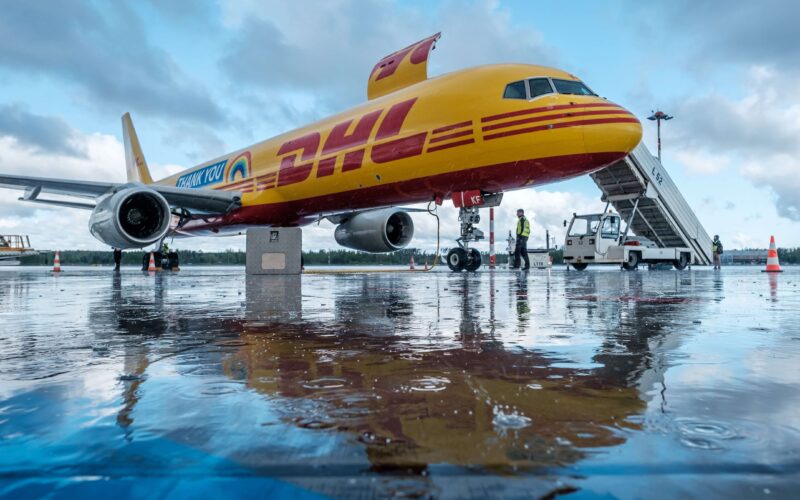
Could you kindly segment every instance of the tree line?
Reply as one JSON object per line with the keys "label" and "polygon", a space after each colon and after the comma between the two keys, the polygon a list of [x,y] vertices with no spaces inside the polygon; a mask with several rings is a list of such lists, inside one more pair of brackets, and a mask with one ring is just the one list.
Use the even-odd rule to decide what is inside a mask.
{"label": "tree line", "polygon": [[[423,266],[426,261],[432,265],[434,253],[412,248],[385,254],[376,254],[344,249],[303,251],[304,265],[408,265],[412,254],[417,265]],[[218,252],[204,252],[200,250],[181,250],[179,253],[181,265],[245,265],[245,251],[229,250]],[[61,265],[113,265],[112,251],[76,250],[65,250],[60,252]],[[781,264],[800,264],[800,247],[796,248],[779,248],[778,253]],[[41,254],[20,259],[23,265],[38,265],[49,266],[53,264],[54,253],[46,252]],[[124,251],[122,265],[141,265],[143,251]],[[563,264],[561,249],[551,251],[554,264]],[[504,252],[497,252],[497,263],[506,264],[508,257]],[[488,263],[488,252],[482,252],[483,263]]]}
{"label": "tree line", "polygon": [[[412,255],[416,265],[433,264],[434,253],[412,248],[384,254],[376,254],[345,249],[303,251],[304,265],[408,265]],[[204,252],[200,250],[180,250],[179,255],[181,265],[245,265],[245,252],[238,250],[228,250],[220,252]],[[114,264],[112,251],[78,250],[62,250],[60,254],[61,265],[110,266]],[[49,266],[53,264],[54,252],[44,252],[38,255],[21,258],[21,265],[36,265]],[[144,252],[136,250],[123,252],[122,265],[129,266],[141,266]],[[555,265],[562,263],[562,251],[551,251]],[[497,255],[497,264],[505,264],[508,260],[508,255],[500,251]],[[482,252],[483,263],[488,263],[489,258],[488,252]]]}

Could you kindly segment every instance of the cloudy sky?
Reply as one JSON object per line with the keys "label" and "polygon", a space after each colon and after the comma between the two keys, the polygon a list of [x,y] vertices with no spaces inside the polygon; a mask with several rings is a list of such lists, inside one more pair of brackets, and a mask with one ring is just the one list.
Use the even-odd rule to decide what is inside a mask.
{"label": "cloudy sky", "polygon": [[[513,62],[552,65],[575,73],[599,93],[623,105],[644,121],[646,143],[655,151],[655,126],[644,119],[657,107],[677,117],[663,128],[664,164],[710,234],[719,233],[728,248],[766,246],[773,232],[781,246],[800,246],[800,40],[795,34],[800,4],[790,0],[730,4],[723,0],[643,2],[633,0],[552,2],[337,0],[320,1],[196,0],[118,2],[5,0],[0,18],[0,172],[78,179],[124,181],[124,160],[119,116],[130,110],[154,177],[161,177],[349,107],[365,100],[367,75],[380,57],[440,30],[443,34],[429,65],[430,76],[484,63]],[[543,244],[545,227],[561,242],[561,221],[571,213],[600,210],[599,193],[589,177],[507,194],[496,227],[500,236],[513,226],[513,209],[525,207],[534,225],[531,247]],[[27,233],[39,248],[105,248],[87,233],[88,211],[40,208],[15,201],[19,192],[0,190],[0,233]],[[179,247],[209,250],[244,247],[243,237],[175,241]],[[305,230],[305,248],[335,248],[330,224]],[[416,247],[434,248],[436,227],[429,216],[417,215]],[[458,231],[455,209],[441,209],[443,246],[449,246]]]}

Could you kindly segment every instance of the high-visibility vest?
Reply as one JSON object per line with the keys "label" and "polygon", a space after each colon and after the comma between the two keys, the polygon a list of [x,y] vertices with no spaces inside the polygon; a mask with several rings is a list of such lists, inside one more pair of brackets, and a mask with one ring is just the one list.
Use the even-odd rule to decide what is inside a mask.
{"label": "high-visibility vest", "polygon": [[518,218],[517,230],[516,231],[517,236],[528,237],[530,233],[530,224],[527,218],[523,216],[522,218]]}

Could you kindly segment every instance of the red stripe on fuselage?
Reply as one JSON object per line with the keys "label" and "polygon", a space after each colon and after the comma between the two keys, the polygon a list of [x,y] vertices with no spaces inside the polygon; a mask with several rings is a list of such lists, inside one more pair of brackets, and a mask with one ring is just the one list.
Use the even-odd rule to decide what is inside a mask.
{"label": "red stripe on fuselage", "polygon": [[625,156],[625,152],[610,153],[580,154],[517,161],[446,173],[424,178],[407,180],[292,201],[243,207],[227,215],[205,222],[201,220],[189,222],[185,228],[186,232],[195,231],[201,232],[224,226],[266,225],[285,226],[298,225],[312,222],[319,213],[341,211],[345,206],[349,210],[363,209],[400,204],[420,203],[430,201],[436,196],[448,196],[454,192],[478,188],[491,192],[500,192],[527,186],[533,181],[540,185],[592,172],[616,162]]}
{"label": "red stripe on fuselage", "polygon": [[475,142],[473,138],[471,138],[466,140],[458,141],[437,146],[429,147],[427,151],[429,153],[445,149],[471,144]]}
{"label": "red stripe on fuselage", "polygon": [[520,134],[537,132],[546,130],[550,130],[560,128],[567,128],[575,126],[583,126],[614,123],[640,123],[636,118],[610,118],[606,119],[595,119],[556,123],[501,132],[484,136],[484,140],[491,140]]}
{"label": "red stripe on fuselage", "polygon": [[619,108],[616,108],[608,110],[580,111],[547,115],[543,115],[489,125],[482,128],[483,132],[524,124],[559,119],[582,116],[603,115],[622,115],[633,116],[630,113]]}
{"label": "red stripe on fuselage", "polygon": [[429,142],[431,144],[461,137],[469,135],[473,133],[471,129],[470,130],[466,130],[436,137],[432,138]]}
{"label": "red stripe on fuselage", "polygon": [[543,107],[533,108],[504,113],[481,118],[481,122],[484,123],[501,119],[525,115],[565,109],[574,109],[598,107],[615,107],[621,110],[625,109],[610,103],[589,103],[587,104],[576,104],[558,105]]}
{"label": "red stripe on fuselage", "polygon": [[454,124],[437,128],[432,131],[433,134],[437,134],[445,132],[452,130],[463,128],[472,125],[472,121],[471,120],[467,121],[461,122]]}
{"label": "red stripe on fuselage", "polygon": [[232,183],[222,186],[222,188],[231,188],[243,186],[248,184],[252,184],[253,180],[254,179],[246,179],[241,181],[233,183]]}

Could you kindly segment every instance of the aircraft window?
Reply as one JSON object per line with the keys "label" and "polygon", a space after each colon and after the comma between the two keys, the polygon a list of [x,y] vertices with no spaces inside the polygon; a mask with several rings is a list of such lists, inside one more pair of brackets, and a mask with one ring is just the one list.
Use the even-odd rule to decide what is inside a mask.
{"label": "aircraft window", "polygon": [[537,96],[553,93],[553,90],[550,83],[549,79],[545,78],[536,78],[528,80],[530,88],[531,98],[539,97]]}
{"label": "aircraft window", "polygon": [[553,83],[555,86],[557,92],[561,94],[580,95],[596,95],[583,83],[579,81],[565,80],[553,79]]}
{"label": "aircraft window", "polygon": [[510,99],[527,99],[525,85],[524,81],[519,81],[511,83],[506,86],[503,98]]}
{"label": "aircraft window", "polygon": [[616,217],[609,217],[604,219],[601,233],[602,238],[616,239],[619,235],[620,225],[620,219]]}

